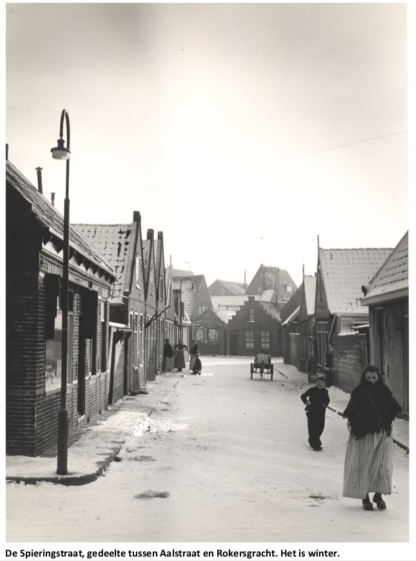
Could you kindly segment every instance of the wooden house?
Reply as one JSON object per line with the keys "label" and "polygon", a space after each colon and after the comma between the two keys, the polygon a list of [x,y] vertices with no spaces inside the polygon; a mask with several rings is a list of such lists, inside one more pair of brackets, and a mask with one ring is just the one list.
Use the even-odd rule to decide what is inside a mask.
{"label": "wooden house", "polygon": [[301,286],[301,293],[298,320],[299,328],[300,347],[299,370],[308,374],[315,374],[315,357],[316,351],[315,347],[316,339],[314,338],[315,308],[316,276],[303,275],[303,282]]}
{"label": "wooden house", "polygon": [[199,347],[199,351],[201,355],[229,355],[227,343],[227,330],[228,324],[231,319],[236,313],[236,311],[207,308],[200,316],[196,318],[194,322],[195,326],[195,338]]}
{"label": "wooden house", "polygon": [[[11,162],[6,161],[6,453],[11,454],[36,456],[57,443],[58,429],[58,413],[61,403],[62,332],[62,293],[64,220],[62,215],[23,175]],[[107,408],[110,373],[109,368],[109,345],[108,332],[111,285],[116,277],[115,271],[103,256],[71,225],[69,231],[69,284],[67,397],[66,401],[69,417],[69,433],[73,431]]]}
{"label": "wooden house", "polygon": [[250,296],[248,300],[236,313],[228,322],[227,335],[227,344],[228,354],[232,355],[247,356],[254,356],[264,348],[274,357],[280,356],[281,350],[279,335],[280,325],[281,323],[280,314],[275,303],[260,300],[256,300],[254,296]]}
{"label": "wooden house", "polygon": [[300,329],[298,320],[300,308],[301,293],[302,291],[301,287],[298,287],[289,300],[283,307],[280,312],[281,324],[281,328],[279,331],[279,335],[281,343],[281,352],[285,364],[291,364],[299,368],[300,366]]}
{"label": "wooden house", "polygon": [[368,306],[369,312],[370,340],[370,362],[380,367],[386,383],[390,388],[402,407],[404,414],[408,419],[409,413],[409,277],[408,254],[408,231],[368,284],[362,287],[365,296],[361,299],[361,306]]}
{"label": "wooden house", "polygon": [[111,263],[117,274],[110,303],[110,326],[112,339],[111,356],[111,375],[109,393],[109,403],[114,403],[125,395],[132,393],[137,393],[144,389],[146,382],[146,374],[144,360],[144,338],[145,294],[142,247],[141,222],[141,214],[136,210],[133,214],[133,222],[125,224],[75,224],[77,230]]}
{"label": "wooden house", "polygon": [[392,249],[328,249],[318,248],[318,260],[316,277],[315,312],[317,351],[317,369],[327,373],[328,384],[332,383],[349,393],[359,382],[362,370],[369,360],[368,337],[364,326],[369,324],[368,310],[361,305],[361,287],[369,282],[390,254]]}

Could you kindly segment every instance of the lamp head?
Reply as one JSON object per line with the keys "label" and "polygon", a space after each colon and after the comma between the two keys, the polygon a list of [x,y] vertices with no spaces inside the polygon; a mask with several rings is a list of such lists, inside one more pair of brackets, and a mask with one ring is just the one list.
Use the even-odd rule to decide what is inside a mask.
{"label": "lamp head", "polygon": [[64,147],[65,141],[61,138],[56,142],[58,142],[58,146],[54,148],[51,149],[52,155],[53,158],[59,160],[68,160],[70,156],[70,150]]}

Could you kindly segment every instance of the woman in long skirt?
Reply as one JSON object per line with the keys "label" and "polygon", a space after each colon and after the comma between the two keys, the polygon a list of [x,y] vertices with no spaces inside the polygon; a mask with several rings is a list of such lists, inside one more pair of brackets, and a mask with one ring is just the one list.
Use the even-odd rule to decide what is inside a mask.
{"label": "woman in long skirt", "polygon": [[163,368],[164,371],[169,371],[173,370],[174,366],[174,351],[169,339],[168,337],[165,341],[164,345],[163,354],[164,363]]}
{"label": "woman in long skirt", "polygon": [[183,368],[185,368],[186,365],[185,360],[185,350],[187,350],[187,346],[184,344],[183,339],[181,339],[178,344],[175,345],[176,352],[175,363],[175,368],[176,366],[178,372],[181,372]]}
{"label": "woman in long skirt", "polygon": [[389,388],[384,384],[379,368],[373,365],[368,365],[364,368],[360,383],[353,391],[349,402],[343,414],[348,420],[350,435],[345,458],[343,496],[362,500],[364,510],[374,510],[373,505],[369,497],[369,492],[374,492],[373,501],[379,509],[387,509],[386,504],[382,496],[390,494],[392,489],[393,454],[392,423],[402,409],[393,396]]}

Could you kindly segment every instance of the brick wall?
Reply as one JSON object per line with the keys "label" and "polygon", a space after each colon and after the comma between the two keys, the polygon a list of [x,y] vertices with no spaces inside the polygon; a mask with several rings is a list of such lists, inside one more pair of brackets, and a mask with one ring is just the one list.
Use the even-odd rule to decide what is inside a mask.
{"label": "brick wall", "polygon": [[44,372],[45,342],[42,338],[43,332],[44,299],[38,293],[38,283],[42,284],[42,279],[36,274],[9,273],[6,280],[6,450],[8,454],[21,454],[31,455],[35,454],[34,440],[36,427],[35,412],[36,393],[42,390],[39,384],[39,378]]}

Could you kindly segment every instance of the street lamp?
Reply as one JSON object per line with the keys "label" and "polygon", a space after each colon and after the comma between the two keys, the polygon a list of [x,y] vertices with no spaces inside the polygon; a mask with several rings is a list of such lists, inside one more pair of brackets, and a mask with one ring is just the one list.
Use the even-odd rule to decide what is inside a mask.
{"label": "street lamp", "polygon": [[179,306],[180,326],[180,332],[179,330],[180,336],[180,341],[182,338],[182,312],[181,308],[182,300],[182,282],[185,280],[189,280],[191,283],[191,287],[193,290],[193,283],[191,278],[189,277],[183,277],[180,282],[180,287],[179,302]]}
{"label": "street lamp", "polygon": [[[66,188],[64,206],[64,228],[63,251],[63,280],[62,303],[62,351],[61,374],[61,402],[60,409],[58,413],[58,438],[57,471],[57,475],[67,475],[68,471],[68,432],[69,425],[67,405],[67,381],[68,351],[68,315],[69,293],[69,230],[70,208],[69,194],[70,134],[70,126],[69,117],[67,112],[64,108],[61,115],[60,126],[60,139],[58,139],[58,146],[51,149],[52,157],[58,160],[66,160]],[[63,139],[63,131],[64,119],[66,124],[67,148]]]}

